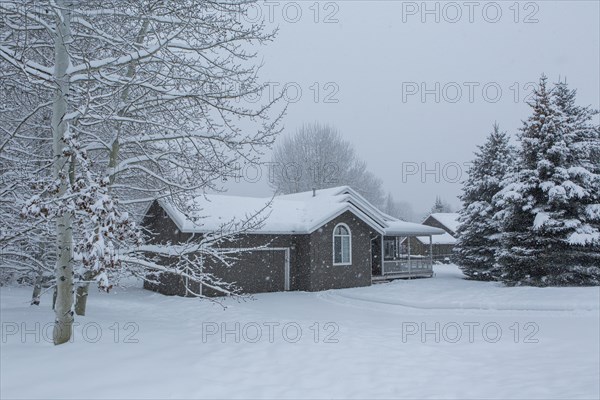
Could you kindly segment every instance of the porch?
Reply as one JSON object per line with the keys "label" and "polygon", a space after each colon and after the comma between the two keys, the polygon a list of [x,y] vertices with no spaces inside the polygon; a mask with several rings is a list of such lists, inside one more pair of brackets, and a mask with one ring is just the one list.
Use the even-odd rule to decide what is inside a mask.
{"label": "porch", "polygon": [[430,256],[414,256],[410,259],[400,260],[384,260],[384,265],[382,277],[387,278],[402,278],[425,277],[430,277],[434,274],[432,269],[433,263]]}
{"label": "porch", "polygon": [[432,238],[430,234],[426,235],[429,240],[429,246],[428,251],[418,251],[422,254],[413,254],[411,247],[411,236],[386,236],[382,235],[377,237],[372,240],[372,282],[388,281],[396,279],[428,278],[433,276]]}

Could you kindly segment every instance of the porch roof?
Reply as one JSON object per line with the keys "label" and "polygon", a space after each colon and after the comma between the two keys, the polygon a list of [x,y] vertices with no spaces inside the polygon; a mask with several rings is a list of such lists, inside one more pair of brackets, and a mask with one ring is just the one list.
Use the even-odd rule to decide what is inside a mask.
{"label": "porch roof", "polygon": [[398,220],[387,221],[388,225],[385,230],[385,235],[390,236],[421,236],[438,235],[442,235],[446,233],[444,230],[437,228],[416,223],[412,223]]}

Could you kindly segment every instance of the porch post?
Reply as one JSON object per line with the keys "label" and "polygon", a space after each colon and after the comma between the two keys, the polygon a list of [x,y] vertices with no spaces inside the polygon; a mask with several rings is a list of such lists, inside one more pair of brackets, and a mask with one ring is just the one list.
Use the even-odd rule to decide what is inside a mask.
{"label": "porch post", "polygon": [[286,248],[285,249],[284,253],[285,251],[284,274],[284,291],[289,291],[290,289],[290,247]]}
{"label": "porch post", "polygon": [[433,269],[433,250],[432,239],[432,235],[429,235],[429,245],[430,251],[429,249],[430,255],[429,254],[430,261],[430,268]]}
{"label": "porch post", "polygon": [[412,268],[411,263],[411,246],[410,237],[407,237],[408,243],[407,247],[408,253],[408,268],[409,280],[411,277]]}
{"label": "porch post", "polygon": [[381,275],[383,276],[385,275],[384,256],[384,236],[382,233],[381,238]]}

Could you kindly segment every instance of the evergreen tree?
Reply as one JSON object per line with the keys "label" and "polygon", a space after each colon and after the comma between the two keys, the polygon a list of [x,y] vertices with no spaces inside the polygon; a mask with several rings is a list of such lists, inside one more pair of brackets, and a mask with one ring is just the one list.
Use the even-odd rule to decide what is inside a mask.
{"label": "evergreen tree", "polygon": [[436,198],[434,206],[430,209],[430,214],[437,213],[447,213],[452,212],[452,209],[450,205],[443,201],[441,197],[440,196],[436,196]]}
{"label": "evergreen tree", "polygon": [[575,105],[576,90],[569,90],[566,83],[559,83],[554,87],[552,102],[558,116],[559,128],[556,140],[548,144],[547,161],[539,166],[542,188],[547,198],[547,208],[538,214],[534,223],[534,228],[540,235],[551,237],[558,243],[549,248],[554,275],[551,279],[554,284],[600,284],[600,165],[594,157],[600,147],[600,129],[591,122],[597,112],[588,108]]}
{"label": "evergreen tree", "polygon": [[502,268],[502,279],[506,284],[557,285],[579,285],[600,284],[600,180],[598,164],[593,157],[593,149],[598,147],[599,130],[591,121],[595,112],[586,107],[575,106],[575,91],[570,91],[564,83],[559,84],[552,90],[547,90],[547,78],[543,75],[531,106],[533,113],[524,123],[520,136],[519,169],[508,177],[502,190],[496,197],[496,205],[502,209],[496,215],[497,220],[502,221],[502,247],[498,258]]}
{"label": "evergreen tree", "polygon": [[479,146],[468,172],[468,178],[464,183],[463,192],[460,198],[463,204],[460,211],[459,224],[453,260],[468,278],[472,279],[489,281],[499,279],[500,271],[496,258],[500,234],[500,227],[498,221],[493,220],[494,214],[499,211],[493,202],[494,195],[498,193],[501,188],[501,184],[507,175],[511,167],[513,156],[513,150],[509,143],[509,137],[505,132],[501,132],[498,124],[494,124],[492,132],[483,146]]}

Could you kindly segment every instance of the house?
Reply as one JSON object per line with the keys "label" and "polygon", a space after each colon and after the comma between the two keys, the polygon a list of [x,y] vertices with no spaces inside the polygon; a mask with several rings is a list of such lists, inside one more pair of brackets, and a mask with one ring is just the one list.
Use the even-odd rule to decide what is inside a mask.
{"label": "house", "polygon": [[453,252],[453,248],[456,242],[456,233],[459,223],[458,221],[459,213],[433,213],[426,218],[421,224],[445,230],[444,234],[432,237],[432,246],[429,242],[429,237],[422,236],[410,238],[410,246],[414,254],[426,257],[429,256],[435,261],[448,263]]}
{"label": "house", "polygon": [[[420,224],[404,222],[385,214],[376,208],[350,187],[343,186],[328,189],[264,198],[218,195],[202,195],[192,201],[199,210],[195,215],[185,215],[167,200],[155,200],[145,214],[143,225],[154,233],[152,240],[156,243],[182,243],[200,239],[211,232],[227,229],[237,233],[235,237],[217,245],[225,251],[238,250],[235,263],[229,266],[214,262],[206,261],[203,271],[210,272],[227,282],[234,282],[244,293],[252,293],[294,290],[313,291],[341,288],[368,286],[375,280],[432,276],[432,257],[413,257],[409,249],[400,244],[408,237],[431,237],[445,234],[442,229]],[[146,282],[144,288],[172,295],[185,295],[183,283],[178,276],[163,273],[155,279],[156,283]],[[249,215],[257,215],[264,220],[260,224],[240,229]],[[207,288],[195,288],[207,296],[218,295]]]}

